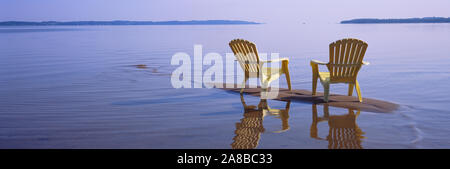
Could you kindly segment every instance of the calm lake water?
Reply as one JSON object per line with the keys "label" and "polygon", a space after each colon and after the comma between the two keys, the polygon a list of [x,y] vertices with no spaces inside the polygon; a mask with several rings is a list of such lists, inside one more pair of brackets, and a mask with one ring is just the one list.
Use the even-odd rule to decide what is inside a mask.
{"label": "calm lake water", "polygon": [[[450,24],[429,24],[351,25],[329,24],[318,25],[304,24],[280,25],[264,24],[259,25],[147,26],[76,26],[0,27],[0,148],[309,148],[450,148],[450,37]],[[341,108],[330,107],[324,112],[324,106],[298,102],[286,102],[269,100],[267,104],[272,108],[285,110],[280,114],[262,117],[262,112],[243,106],[239,93],[232,93],[217,89],[173,89],[169,76],[177,66],[170,66],[171,57],[177,52],[185,52],[192,56],[194,43],[203,45],[203,53],[216,52],[223,55],[230,52],[228,42],[235,38],[242,38],[255,42],[260,52],[279,52],[281,57],[288,57],[293,88],[311,90],[311,74],[310,59],[328,61],[328,45],[333,41],[348,37],[356,38],[366,41],[369,45],[365,59],[372,64],[362,68],[358,77],[363,97],[383,100],[400,104],[399,110],[391,113],[356,112]],[[342,83],[331,86],[331,93],[347,94],[347,86]],[[246,106],[259,104],[259,97],[244,95]],[[280,80],[282,88],[286,86],[283,75]],[[328,122],[316,120],[328,115]],[[137,68],[138,64],[144,64],[147,68]],[[323,91],[322,85],[318,85],[318,91]],[[338,126],[348,126],[345,130]]]}

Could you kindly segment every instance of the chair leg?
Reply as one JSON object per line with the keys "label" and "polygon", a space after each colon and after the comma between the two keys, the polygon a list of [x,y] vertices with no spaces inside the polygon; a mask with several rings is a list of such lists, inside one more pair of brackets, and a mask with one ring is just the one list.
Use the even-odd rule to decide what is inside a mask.
{"label": "chair leg", "polygon": [[312,77],[312,95],[315,95],[316,93],[317,86],[318,76],[318,65],[311,62],[312,72],[313,76]]}
{"label": "chair leg", "polygon": [[291,91],[292,90],[291,85],[290,76],[288,70],[285,74],[287,83],[288,85],[288,89]]}
{"label": "chair leg", "polygon": [[355,86],[356,84],[356,89],[358,96],[359,102],[362,102],[362,98],[360,88],[358,81],[356,81]]}
{"label": "chair leg", "polygon": [[313,75],[312,93],[312,95],[316,95],[317,84],[318,78],[319,77],[314,77]]}
{"label": "chair leg", "polygon": [[350,83],[349,82],[348,95],[348,96],[352,96],[353,91],[354,87],[354,84]]}
{"label": "chair leg", "polygon": [[263,99],[267,99],[268,97],[268,93],[269,95],[268,89],[270,85],[271,81],[265,81],[261,80],[261,91],[260,98]]}
{"label": "chair leg", "polygon": [[324,90],[324,101],[327,102],[328,102],[329,92],[329,86],[331,85],[327,84],[323,84]]}
{"label": "chair leg", "polygon": [[242,84],[240,92],[242,94],[244,90],[246,83],[248,79],[248,77],[245,77]]}
{"label": "chair leg", "polygon": [[288,61],[286,60],[285,59],[282,63],[282,69],[284,70],[282,70],[285,74],[287,83],[288,85],[288,89],[291,90],[291,86],[290,77],[288,66]]}

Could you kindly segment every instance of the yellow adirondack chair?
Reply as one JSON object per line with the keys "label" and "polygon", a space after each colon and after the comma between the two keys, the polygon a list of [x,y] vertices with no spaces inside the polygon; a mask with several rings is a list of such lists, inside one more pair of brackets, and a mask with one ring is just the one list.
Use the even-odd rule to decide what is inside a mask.
{"label": "yellow adirondack chair", "polygon": [[[258,78],[261,80],[261,84],[264,89],[268,87],[273,80],[275,80],[281,76],[281,74],[285,74],[289,90],[291,90],[291,86],[289,73],[288,66],[289,61],[288,58],[282,58],[274,60],[270,60],[266,61],[260,60],[255,44],[246,40],[240,39],[235,39],[228,43],[233,52],[237,60],[241,66],[245,74],[245,76],[240,93],[244,92],[245,84],[249,78]],[[281,61],[282,65],[281,68],[277,68],[263,67],[264,63],[279,62]]]}
{"label": "yellow adirondack chair", "polygon": [[[355,85],[358,96],[359,101],[362,102],[362,98],[359,84],[356,79],[359,71],[362,65],[368,65],[370,62],[364,62],[363,60],[368,44],[360,40],[348,38],[349,39],[344,39],[334,42],[329,45],[329,62],[327,63],[315,60],[311,60],[310,65],[311,63],[313,75],[312,95],[316,95],[317,79],[319,79],[324,88],[324,101],[328,103],[329,89],[330,84],[337,83],[349,83],[348,96],[352,96],[354,86]],[[330,72],[319,72],[318,65],[326,65],[329,71]]]}

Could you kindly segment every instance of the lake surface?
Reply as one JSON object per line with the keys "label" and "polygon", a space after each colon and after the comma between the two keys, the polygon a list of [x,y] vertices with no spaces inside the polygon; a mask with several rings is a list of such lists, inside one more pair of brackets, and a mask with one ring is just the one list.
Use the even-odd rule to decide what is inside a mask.
{"label": "lake surface", "polygon": [[[450,148],[450,24],[394,24],[378,25],[302,24],[282,25],[264,24],[258,25],[125,26],[44,26],[0,27],[0,148],[226,148],[422,148]],[[283,113],[262,117],[263,112],[250,107],[261,103],[258,97],[244,95],[246,106],[242,104],[240,94],[205,88],[174,89],[171,84],[171,74],[177,67],[170,64],[172,55],[178,52],[185,52],[192,56],[195,43],[203,45],[203,53],[216,52],[224,56],[231,52],[227,43],[234,38],[244,38],[257,44],[259,52],[280,53],[280,57],[288,57],[292,84],[294,89],[311,89],[311,74],[310,59],[328,61],[328,45],[333,41],[347,37],[358,38],[369,44],[365,59],[372,64],[362,67],[358,77],[363,97],[383,100],[400,104],[399,110],[391,113],[378,113],[353,110],[296,102],[268,101],[267,105],[274,109],[281,109]],[[331,85],[331,93],[347,94],[347,86],[343,84]],[[280,81],[282,87],[286,87],[283,75]],[[318,91],[323,91],[322,85],[318,85]],[[146,67],[135,67],[141,64]]]}

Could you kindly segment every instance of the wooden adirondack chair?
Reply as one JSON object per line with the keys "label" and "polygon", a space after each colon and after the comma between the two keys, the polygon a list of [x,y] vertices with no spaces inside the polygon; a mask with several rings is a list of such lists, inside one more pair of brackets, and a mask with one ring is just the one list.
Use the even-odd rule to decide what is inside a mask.
{"label": "wooden adirondack chair", "polygon": [[[237,60],[241,66],[245,74],[245,77],[242,86],[241,93],[244,91],[245,85],[249,78],[260,78],[263,89],[267,88],[272,81],[275,80],[281,76],[281,74],[285,74],[289,90],[291,90],[291,86],[289,73],[288,66],[289,61],[288,58],[281,58],[279,59],[266,61],[260,60],[255,44],[243,39],[235,39],[228,43],[233,52]],[[279,62],[283,62],[281,68],[277,68],[263,67],[265,63],[275,62]]]}
{"label": "wooden adirondack chair", "polygon": [[[329,45],[329,62],[327,63],[315,60],[311,60],[310,64],[311,64],[313,73],[313,77],[312,94],[315,95],[317,86],[317,79],[320,79],[321,83],[324,88],[324,98],[325,102],[328,102],[329,90],[329,85],[335,83],[349,83],[348,96],[352,96],[354,86],[356,86],[356,89],[358,96],[359,101],[362,102],[362,98],[359,84],[356,79],[359,71],[362,65],[367,65],[370,63],[362,61],[364,57],[367,47],[368,47],[367,43],[357,39],[350,39],[344,39],[334,42]],[[326,65],[329,71],[330,72],[319,72],[318,65]]]}

